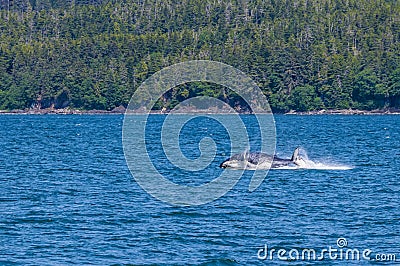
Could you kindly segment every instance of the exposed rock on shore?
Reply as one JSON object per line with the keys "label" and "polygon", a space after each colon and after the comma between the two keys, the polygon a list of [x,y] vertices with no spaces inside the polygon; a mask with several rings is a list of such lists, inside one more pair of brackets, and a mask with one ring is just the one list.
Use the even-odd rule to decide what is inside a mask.
{"label": "exposed rock on shore", "polygon": [[[125,114],[126,108],[122,106],[117,107],[110,111],[104,110],[82,110],[66,108],[60,109],[49,108],[45,109],[37,109],[15,110],[8,111],[6,110],[0,110],[0,114],[33,114],[37,115],[54,114],[59,114],[68,115],[73,114],[77,115],[88,114]],[[396,109],[390,108],[391,109],[370,110],[372,111],[362,110],[347,109],[341,110],[320,110],[304,112],[299,112],[292,110],[289,112],[285,113],[285,115],[375,115],[396,114],[400,114],[400,109]],[[216,108],[204,109],[182,108],[172,113],[189,113],[232,114],[232,110],[221,108],[223,109]],[[168,110],[153,110],[149,112],[152,114],[167,114],[171,112]],[[244,114],[248,114],[248,112],[243,112],[239,111],[239,113]],[[143,113],[148,113],[144,109]]]}
{"label": "exposed rock on shore", "polygon": [[0,114],[32,114],[37,115],[56,114],[69,115],[73,114],[77,115],[84,114],[124,114],[126,109],[122,106],[119,106],[110,111],[104,110],[82,110],[66,108],[58,109],[53,108],[37,109],[15,110],[7,111],[9,110],[0,110]]}
{"label": "exposed rock on shore", "polygon": [[303,112],[299,112],[293,111],[293,110],[285,114],[288,115],[322,115],[326,114],[333,115],[374,115],[395,114],[400,114],[400,110],[391,108],[390,109],[386,109],[372,110],[371,111],[365,110],[345,109],[341,110],[324,110],[326,109],[313,111]]}

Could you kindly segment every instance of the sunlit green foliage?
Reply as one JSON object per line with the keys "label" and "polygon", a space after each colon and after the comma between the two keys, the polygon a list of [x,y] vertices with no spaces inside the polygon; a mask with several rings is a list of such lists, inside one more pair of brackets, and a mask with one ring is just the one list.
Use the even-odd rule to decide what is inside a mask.
{"label": "sunlit green foliage", "polygon": [[[238,68],[253,78],[268,98],[274,111],[285,112],[293,109],[303,111],[319,109],[350,108],[370,109],[400,107],[400,1],[378,0],[251,0],[247,1],[231,0],[225,1],[203,0],[174,1],[142,0],[108,1],[94,0],[0,0],[0,109],[49,108],[62,108],[67,106],[85,109],[112,109],[120,105],[126,105],[136,88],[150,75],[166,66],[187,60],[204,59],[220,61]],[[231,91],[207,84],[193,83],[173,90],[157,103],[157,108],[172,108],[176,103],[196,95],[202,95],[216,97],[235,106],[244,105]]]}

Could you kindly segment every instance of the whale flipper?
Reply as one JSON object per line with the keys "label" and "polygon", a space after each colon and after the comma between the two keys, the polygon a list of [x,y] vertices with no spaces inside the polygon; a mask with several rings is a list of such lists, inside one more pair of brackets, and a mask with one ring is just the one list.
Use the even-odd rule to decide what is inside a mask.
{"label": "whale flipper", "polygon": [[296,162],[299,158],[299,147],[297,147],[294,151],[292,155],[291,160],[292,162]]}

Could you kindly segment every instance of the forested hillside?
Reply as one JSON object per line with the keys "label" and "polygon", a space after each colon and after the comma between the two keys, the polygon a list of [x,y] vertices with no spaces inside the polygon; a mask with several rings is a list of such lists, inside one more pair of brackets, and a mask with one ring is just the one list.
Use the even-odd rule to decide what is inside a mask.
{"label": "forested hillside", "polygon": [[[187,60],[202,59],[221,61],[242,70],[257,82],[269,100],[273,110],[283,112],[293,109],[301,111],[321,109],[371,109],[393,107],[400,108],[400,1],[394,0],[190,0],[183,1],[167,0],[127,0],[123,1],[77,0],[0,0],[0,109],[49,108],[113,109],[118,106],[127,104],[136,87],[150,75],[166,66]],[[205,84],[190,84],[172,90],[161,103],[170,108],[176,102],[195,95],[212,95],[230,103],[235,96],[229,90]]]}

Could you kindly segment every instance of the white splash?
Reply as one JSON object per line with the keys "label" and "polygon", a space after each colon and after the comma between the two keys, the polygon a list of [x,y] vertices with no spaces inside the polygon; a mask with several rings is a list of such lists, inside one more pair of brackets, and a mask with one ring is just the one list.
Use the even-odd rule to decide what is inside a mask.
{"label": "white splash", "polygon": [[304,149],[300,149],[301,157],[304,160],[305,164],[304,166],[300,167],[296,165],[293,165],[276,168],[274,169],[290,170],[303,169],[324,170],[350,170],[354,168],[353,166],[350,166],[336,163],[332,162],[322,162],[314,161],[310,159],[309,158],[306,151]]}
{"label": "white splash", "polygon": [[329,163],[315,162],[311,160],[305,160],[306,164],[305,167],[301,167],[304,169],[326,170],[350,170],[354,168],[355,167],[350,166],[337,164],[333,163]]}

